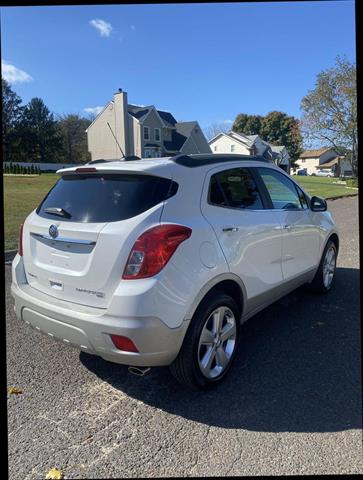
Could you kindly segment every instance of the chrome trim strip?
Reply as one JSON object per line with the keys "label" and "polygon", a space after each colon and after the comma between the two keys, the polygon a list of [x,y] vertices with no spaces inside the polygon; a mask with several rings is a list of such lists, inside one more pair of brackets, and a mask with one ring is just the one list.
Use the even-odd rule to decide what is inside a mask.
{"label": "chrome trim strip", "polygon": [[52,237],[48,235],[31,232],[30,234],[35,237],[37,237],[52,241],[59,242],[75,244],[90,245],[94,245],[97,243],[94,241],[92,241],[80,239],[74,239],[66,237],[60,237],[52,238]]}

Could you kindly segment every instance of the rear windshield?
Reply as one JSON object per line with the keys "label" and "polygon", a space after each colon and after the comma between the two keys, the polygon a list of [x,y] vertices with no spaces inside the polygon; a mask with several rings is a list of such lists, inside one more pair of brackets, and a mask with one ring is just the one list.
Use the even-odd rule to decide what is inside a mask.
{"label": "rear windshield", "polygon": [[[156,205],[176,193],[178,185],[173,180],[148,175],[126,174],[106,174],[74,174],[64,175],[53,187],[37,209],[37,214],[45,218],[54,220],[58,219],[64,221],[89,223],[96,222],[110,222],[124,220],[138,215]],[[47,214],[47,210],[54,211]]]}

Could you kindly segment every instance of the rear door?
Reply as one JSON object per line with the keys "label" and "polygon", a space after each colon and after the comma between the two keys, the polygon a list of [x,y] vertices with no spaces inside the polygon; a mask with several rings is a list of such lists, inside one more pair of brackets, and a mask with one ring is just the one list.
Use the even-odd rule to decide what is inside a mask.
{"label": "rear door", "polygon": [[141,232],[151,226],[159,223],[163,202],[171,192],[171,179],[141,174],[101,173],[80,173],[66,174],[59,180],[40,205],[25,221],[23,233],[23,257],[27,280],[32,287],[60,299],[91,306],[106,308],[119,282],[130,251],[134,242]]}
{"label": "rear door", "polygon": [[253,172],[254,168],[238,167],[229,168],[225,166],[213,169],[207,174],[202,199],[202,213],[212,226],[216,234],[229,266],[230,270],[242,279],[246,288],[250,307],[255,303],[252,299],[256,298],[256,305],[270,299],[269,292],[283,282],[281,265],[282,237],[280,225],[273,211],[267,210],[264,198],[256,183]]}
{"label": "rear door", "polygon": [[320,242],[319,227],[315,224],[313,212],[310,209],[304,194],[287,176],[275,169],[263,167],[257,169],[266,187],[272,202],[272,207],[280,222],[283,234],[282,270],[285,282],[292,279],[314,268],[319,261]]}

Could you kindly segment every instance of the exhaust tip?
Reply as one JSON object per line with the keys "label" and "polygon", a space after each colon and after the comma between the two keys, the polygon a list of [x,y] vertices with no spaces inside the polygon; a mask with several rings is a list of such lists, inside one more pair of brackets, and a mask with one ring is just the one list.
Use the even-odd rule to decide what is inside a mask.
{"label": "exhaust tip", "polygon": [[139,376],[143,376],[151,370],[151,368],[149,367],[145,367],[129,366],[128,368],[128,372],[134,375]]}

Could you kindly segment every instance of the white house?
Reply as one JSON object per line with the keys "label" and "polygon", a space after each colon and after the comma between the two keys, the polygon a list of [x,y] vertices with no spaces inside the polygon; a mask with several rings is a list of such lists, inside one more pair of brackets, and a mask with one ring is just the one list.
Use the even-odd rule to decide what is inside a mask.
{"label": "white house", "polygon": [[190,154],[201,153],[211,153],[210,148],[197,121],[183,122],[178,122],[170,112],[158,110],[153,105],[143,106],[128,104],[127,93],[120,90],[113,95],[113,99],[108,103],[87,129],[88,150],[91,154],[91,159],[110,159],[119,158],[123,156],[158,157],[173,155],[180,153]]}
{"label": "white house", "polygon": [[352,176],[352,168],[349,162],[345,158],[344,156],[339,156],[337,152],[331,147],[322,148],[313,150],[307,150],[302,153],[297,161],[295,162],[298,166],[297,170],[301,169],[305,169],[309,175],[313,175],[322,169],[329,169],[333,170],[336,176]]}
{"label": "white house", "polygon": [[247,155],[260,155],[279,166],[286,171],[289,172],[290,168],[290,157],[285,146],[274,146],[263,140],[257,135],[247,135],[231,131],[227,132],[222,132],[213,138],[208,142],[213,153],[235,153]]}

